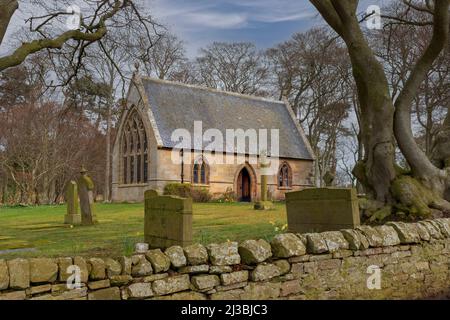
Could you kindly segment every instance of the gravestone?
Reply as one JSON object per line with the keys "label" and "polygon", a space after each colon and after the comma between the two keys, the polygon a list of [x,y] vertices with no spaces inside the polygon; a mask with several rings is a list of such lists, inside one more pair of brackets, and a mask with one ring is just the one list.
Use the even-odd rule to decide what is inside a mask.
{"label": "gravestone", "polygon": [[144,197],[145,199],[155,197],[159,195],[158,191],[153,189],[149,189],[144,192]]}
{"label": "gravestone", "polygon": [[357,193],[354,188],[313,188],[300,191],[290,192],[286,193],[286,199],[288,227],[289,231],[295,233],[307,233],[314,232],[333,231],[350,228],[354,228],[360,225],[360,219]]}
{"label": "gravestone", "polygon": [[192,244],[192,199],[166,195],[160,196],[153,190],[149,190],[145,192],[145,210],[144,233],[145,241],[152,248],[166,248],[174,245],[185,246]]}
{"label": "gravestone", "polygon": [[74,181],[70,181],[67,185],[65,194],[66,198],[67,210],[66,214],[64,218],[64,223],[66,224],[77,225],[81,224],[81,215],[79,214],[78,207],[78,190],[77,183]]}
{"label": "gravestone", "polygon": [[79,195],[80,201],[81,217],[81,221],[83,225],[91,225],[97,223],[96,217],[93,206],[94,201],[93,194],[94,184],[92,179],[87,173],[87,171],[83,166],[80,172],[81,175],[77,182],[78,186]]}

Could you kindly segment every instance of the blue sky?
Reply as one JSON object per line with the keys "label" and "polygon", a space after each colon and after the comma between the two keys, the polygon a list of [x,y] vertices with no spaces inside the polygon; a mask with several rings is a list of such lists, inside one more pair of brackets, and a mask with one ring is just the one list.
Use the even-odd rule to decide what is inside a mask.
{"label": "blue sky", "polygon": [[[199,48],[203,47],[214,41],[249,41],[254,43],[261,49],[265,49],[290,38],[294,32],[304,31],[316,25],[326,24],[308,0],[139,0],[146,6],[155,18],[166,26],[181,39],[185,42],[188,56],[192,58],[197,55]],[[4,44],[0,49],[0,55],[12,49],[7,40],[10,35],[22,25],[33,9],[27,1],[23,0],[20,3],[20,9],[14,16],[5,38]],[[381,5],[392,0],[360,0],[359,12],[365,11],[370,4]],[[72,3],[77,4],[77,0]]]}
{"label": "blue sky", "polygon": [[176,34],[185,41],[190,56],[195,55],[200,47],[204,46],[213,41],[251,41],[261,48],[265,48],[290,37],[293,32],[309,29],[312,25],[322,23],[309,1],[295,0],[246,0],[242,1],[236,0],[150,0],[148,5],[153,7],[154,16]]}
{"label": "blue sky", "polygon": [[[166,25],[186,43],[187,51],[189,56],[195,56],[200,48],[213,41],[252,41],[260,48],[266,48],[287,39],[295,32],[304,31],[315,25],[320,25],[325,23],[308,0],[147,0],[146,2],[157,19]],[[360,11],[365,10],[371,4],[379,5],[387,1],[363,0],[360,4]]]}

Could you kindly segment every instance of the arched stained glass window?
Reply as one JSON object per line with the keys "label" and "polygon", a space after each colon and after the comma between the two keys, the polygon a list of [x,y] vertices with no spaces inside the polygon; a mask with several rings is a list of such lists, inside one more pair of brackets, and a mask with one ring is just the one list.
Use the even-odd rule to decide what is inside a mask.
{"label": "arched stained glass window", "polygon": [[203,157],[201,157],[195,161],[193,166],[192,177],[192,182],[195,184],[209,184],[209,168],[208,164],[204,161]]}
{"label": "arched stained glass window", "polygon": [[194,184],[198,184],[199,182],[199,167],[200,167],[198,163],[196,163],[194,164],[193,173],[193,182]]}
{"label": "arched stained glass window", "polygon": [[206,184],[206,172],[207,168],[205,163],[203,162],[201,166],[200,175],[200,181],[202,184]]}
{"label": "arched stained glass window", "polygon": [[283,163],[280,167],[278,175],[278,185],[279,187],[288,188],[292,186],[292,174],[290,166],[286,163]]}
{"label": "arched stained glass window", "polygon": [[146,183],[148,180],[148,144],[147,135],[141,118],[138,112],[133,108],[127,118],[124,128],[126,128],[122,134],[122,160],[123,171],[122,182],[125,184],[140,183]]}

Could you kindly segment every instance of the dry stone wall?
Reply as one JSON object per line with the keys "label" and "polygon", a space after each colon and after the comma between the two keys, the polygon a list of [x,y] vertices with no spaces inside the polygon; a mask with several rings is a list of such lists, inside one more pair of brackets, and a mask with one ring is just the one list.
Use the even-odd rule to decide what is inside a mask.
{"label": "dry stone wall", "polygon": [[[194,299],[354,299],[386,299],[443,297],[450,295],[450,219],[437,219],[415,223],[391,223],[376,227],[362,226],[355,229],[307,234],[279,234],[269,243],[264,240],[246,240],[241,243],[229,242],[204,246],[197,244],[184,247],[174,246],[165,250],[155,249],[128,257],[122,257],[118,259],[77,257],[0,260],[0,299],[67,300],[83,299],[92,300],[163,299],[189,300]],[[79,288],[68,289],[67,280],[71,280],[73,265],[79,268]],[[372,281],[377,274],[379,270],[379,287]]]}

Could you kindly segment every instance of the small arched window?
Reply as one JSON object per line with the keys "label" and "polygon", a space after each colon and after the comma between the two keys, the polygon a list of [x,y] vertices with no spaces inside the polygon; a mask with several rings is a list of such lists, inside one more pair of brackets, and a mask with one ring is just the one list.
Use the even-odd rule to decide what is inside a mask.
{"label": "small arched window", "polygon": [[286,163],[283,163],[280,167],[278,175],[278,186],[282,188],[288,188],[292,187],[292,175],[290,166]]}
{"label": "small arched window", "polygon": [[193,169],[193,182],[194,184],[198,184],[199,182],[199,164],[197,163],[195,163]]}
{"label": "small arched window", "polygon": [[194,162],[192,174],[192,180],[193,184],[209,184],[209,167],[202,156]]}
{"label": "small arched window", "polygon": [[125,184],[140,183],[144,183],[148,181],[148,144],[146,132],[141,118],[136,110],[132,109],[125,123],[124,128],[125,128],[122,134],[122,161],[123,171],[122,182]]}

